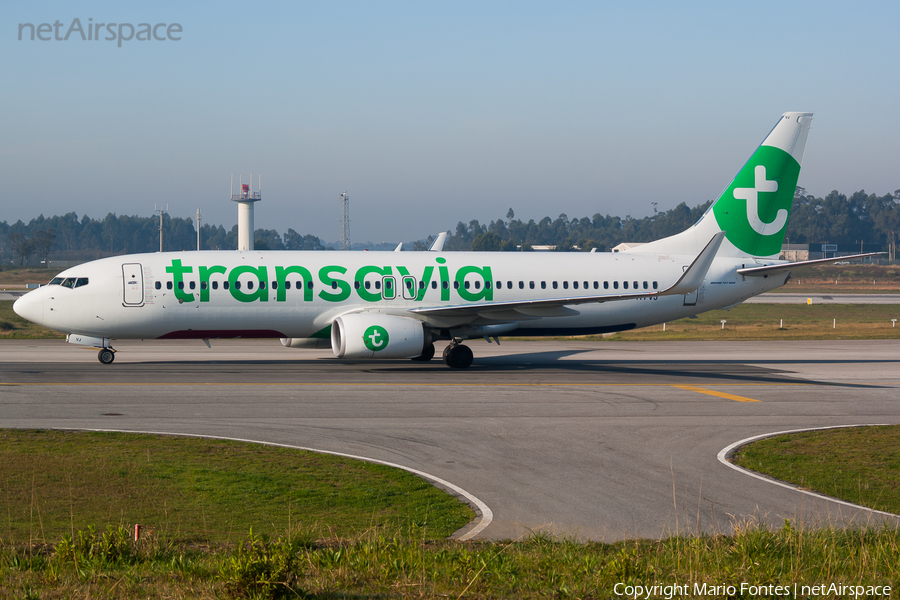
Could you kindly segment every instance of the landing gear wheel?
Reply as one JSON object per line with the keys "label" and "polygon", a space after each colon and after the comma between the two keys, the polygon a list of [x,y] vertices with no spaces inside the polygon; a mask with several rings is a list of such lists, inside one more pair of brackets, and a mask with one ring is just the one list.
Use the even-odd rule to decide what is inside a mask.
{"label": "landing gear wheel", "polygon": [[110,348],[105,348],[100,350],[98,354],[98,358],[100,362],[107,365],[113,363],[115,358],[115,354]]}
{"label": "landing gear wheel", "polygon": [[435,352],[435,348],[433,343],[423,348],[423,353],[420,355],[411,359],[411,360],[416,361],[426,362],[431,360],[434,356]]}
{"label": "landing gear wheel", "polygon": [[452,343],[446,347],[443,353],[443,358],[446,365],[452,368],[467,368],[473,363],[473,352],[469,347],[461,344]]}

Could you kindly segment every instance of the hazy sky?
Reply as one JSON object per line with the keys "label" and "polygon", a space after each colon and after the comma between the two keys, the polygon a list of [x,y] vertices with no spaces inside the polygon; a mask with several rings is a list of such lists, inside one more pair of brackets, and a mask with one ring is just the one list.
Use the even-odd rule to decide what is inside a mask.
{"label": "hazy sky", "polygon": [[[206,222],[232,227],[238,210],[227,194],[231,176],[263,173],[263,201],[256,206],[256,226],[311,233],[329,242],[339,238],[339,193],[350,193],[353,241],[411,240],[475,219],[485,222],[505,216],[511,206],[522,219],[601,214],[641,216],[685,202],[693,206],[719,194],[784,111],[814,111],[815,117],[799,183],[815,195],[862,190],[883,194],[899,188],[900,2],[375,2],[208,3],[29,2],[3,3],[0,50],[5,85],[0,101],[0,221],[71,212],[103,218],[107,213],[151,215],[155,204],[168,205],[170,215],[188,217],[200,207]],[[76,31],[67,41],[18,39],[19,25],[61,22],[60,37],[77,17],[86,31],[89,23],[142,24],[180,24],[180,41],[83,41]]]}

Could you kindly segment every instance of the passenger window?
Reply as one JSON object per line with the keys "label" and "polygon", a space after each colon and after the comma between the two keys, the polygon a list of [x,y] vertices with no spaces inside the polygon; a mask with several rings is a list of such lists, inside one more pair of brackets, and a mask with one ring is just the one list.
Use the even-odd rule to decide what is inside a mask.
{"label": "passenger window", "polygon": [[405,284],[408,290],[412,290],[413,286],[413,281],[409,279],[405,279]]}
{"label": "passenger window", "polygon": [[192,289],[192,290],[196,288],[196,282],[194,281],[190,281],[189,284],[190,289]]}
{"label": "passenger window", "polygon": [[555,281],[553,281],[552,284],[553,289],[558,289],[558,283]]}
{"label": "passenger window", "polygon": [[524,283],[523,281],[519,281],[518,284],[519,289],[524,289]]}
{"label": "passenger window", "polygon": [[576,281],[574,281],[573,284],[573,289],[578,289],[579,287],[579,283]]}
{"label": "passenger window", "polygon": [[454,289],[459,289],[460,286],[458,281],[454,281]]}
{"label": "passenger window", "polygon": [[541,281],[541,285],[540,283],[541,289],[546,289],[546,281]]}
{"label": "passenger window", "polygon": [[639,283],[636,281],[634,281],[633,284],[633,289],[638,289],[639,287]]}
{"label": "passenger window", "polygon": [[259,288],[261,289],[265,289],[266,287],[266,282],[264,281],[260,281],[259,284]]}
{"label": "passenger window", "polygon": [[658,289],[658,285],[657,281],[653,281],[652,283],[652,287],[654,290]]}
{"label": "passenger window", "polygon": [[271,289],[276,290],[278,285],[277,281],[272,281],[270,285]]}
{"label": "passenger window", "polygon": [[609,283],[608,281],[604,281],[603,285],[604,289],[609,289]]}
{"label": "passenger window", "polygon": [[535,283],[534,281],[530,281],[529,284],[529,288],[531,289],[535,289]]}
{"label": "passenger window", "polygon": [[173,288],[173,282],[169,281],[166,284],[166,286],[168,290],[172,290]]}
{"label": "passenger window", "polygon": [[[332,289],[337,289],[338,287],[338,285],[336,281],[332,281],[331,285]],[[389,283],[388,286],[389,288]]]}
{"label": "passenger window", "polygon": [[355,281],[354,284],[354,289],[360,289],[361,285],[359,281]]}
{"label": "passenger window", "polygon": [[507,289],[512,289],[513,287],[513,283],[512,281],[508,281],[507,284]]}
{"label": "passenger window", "polygon": [[614,281],[613,283],[613,287],[614,289],[618,289],[619,287],[619,285],[618,281]]}
{"label": "passenger window", "polygon": [[184,283],[185,282],[182,281],[178,282],[178,288],[179,290],[183,290],[184,288]]}
{"label": "passenger window", "polygon": [[212,289],[217,290],[218,288],[218,283],[217,281],[213,281],[212,284]]}
{"label": "passenger window", "polygon": [[443,281],[442,284],[442,288],[446,290],[447,289],[449,289],[449,284],[447,281]]}
{"label": "passenger window", "polygon": [[290,281],[286,281],[285,284],[285,289],[287,290],[291,289],[291,283]]}
{"label": "passenger window", "polygon": [[[479,290],[481,286],[481,282],[476,280],[474,283],[476,291],[478,288]],[[485,284],[489,286],[489,283]]]}
{"label": "passenger window", "polygon": [[594,281],[593,284],[593,288],[595,289],[599,289],[599,285],[598,281]]}
{"label": "passenger window", "polygon": [[649,282],[645,281],[643,283],[643,289],[648,289],[649,287],[648,283]]}
{"label": "passenger window", "polygon": [[249,289],[253,289],[254,285],[252,280],[247,282],[247,288]]}
{"label": "passenger window", "polygon": [[[492,284],[491,283],[490,281],[486,281],[485,284],[485,289],[490,289]],[[479,284],[477,281],[476,284],[476,288],[477,290]]]}
{"label": "passenger window", "polygon": [[228,281],[224,281],[223,284],[223,288],[224,290],[228,290],[230,287],[230,285]]}
{"label": "passenger window", "polygon": [[568,289],[569,286],[568,281],[564,281],[563,283],[563,287],[564,289]]}
{"label": "passenger window", "polygon": [[[308,283],[307,281],[307,288],[309,289],[313,289],[313,281],[309,281]],[[301,283],[301,287],[302,289],[302,285]]]}
{"label": "passenger window", "polygon": [[584,289],[588,289],[589,286],[587,281],[584,281],[583,283],[583,287]]}
{"label": "passenger window", "polygon": [[155,289],[160,290],[162,286],[161,287],[161,282],[157,281],[156,283],[155,281]]}
{"label": "passenger window", "polygon": [[502,281],[497,281],[496,284],[496,289],[502,289]]}
{"label": "passenger window", "polygon": [[432,289],[437,289],[437,281],[432,281],[431,284]]}
{"label": "passenger window", "polygon": [[201,289],[204,290],[208,289],[208,284],[206,281],[202,281],[200,285]]}
{"label": "passenger window", "polygon": [[371,284],[369,281],[365,281],[364,284],[365,289],[367,289],[367,290],[371,288]]}
{"label": "passenger window", "polygon": [[623,284],[623,288],[625,289],[629,289],[629,285],[628,281],[624,281]]}
{"label": "passenger window", "polygon": [[464,284],[465,289],[467,289],[467,291],[470,287],[470,283],[469,281],[465,281]]}
{"label": "passenger window", "polygon": [[380,290],[381,288],[381,282],[379,281],[375,281],[375,288],[376,290]]}
{"label": "passenger window", "polygon": [[241,282],[239,281],[235,281],[235,284],[234,282],[235,289],[240,290],[241,288]]}

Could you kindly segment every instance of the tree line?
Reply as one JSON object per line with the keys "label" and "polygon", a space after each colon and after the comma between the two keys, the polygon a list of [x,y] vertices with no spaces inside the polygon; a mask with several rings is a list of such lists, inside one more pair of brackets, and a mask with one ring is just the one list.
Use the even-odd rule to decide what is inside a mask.
{"label": "tree line", "polygon": [[[84,215],[79,219],[75,212],[46,218],[42,215],[26,223],[20,220],[12,224],[0,221],[0,264],[24,265],[47,261],[52,252],[56,260],[86,260],[105,256],[160,251],[160,220],[158,216],[145,217],[109,214],[102,221]],[[317,236],[299,234],[290,227],[283,236],[273,229],[256,229],[254,239],[256,249],[287,250],[322,250],[326,249]],[[163,215],[161,224],[163,251],[195,250],[197,246],[197,232],[193,219]],[[237,248],[237,224],[227,231],[220,225],[203,224],[200,229],[201,250],[233,250]]]}
{"label": "tree line", "polygon": [[[445,250],[516,251],[540,245],[556,246],[556,250],[607,251],[621,242],[646,242],[678,233],[696,222],[712,203],[708,201],[692,208],[685,203],[643,218],[624,217],[596,214],[591,217],[569,218],[565,213],[552,220],[549,216],[537,221],[516,219],[512,207],[503,217],[482,225],[476,220],[458,223],[454,232],[449,230]],[[12,224],[0,220],[0,264],[31,264],[49,261],[52,254],[55,260],[85,260],[113,255],[158,251],[160,222],[157,216],[145,217],[109,214],[101,220],[70,213],[46,218],[42,215],[26,223],[20,220]],[[881,196],[860,190],[848,196],[835,190],[822,199],[805,193],[804,188],[797,188],[786,237],[790,243],[828,243],[847,244],[864,242],[868,247],[889,245],[900,232],[900,190]],[[274,229],[256,229],[254,237],[256,249],[281,250],[328,250],[318,237],[288,228],[283,235]],[[193,250],[197,248],[197,233],[193,219],[162,215],[163,251]],[[201,228],[201,250],[233,250],[237,248],[237,225],[226,231],[222,225],[204,224]],[[431,237],[404,244],[406,248],[424,251],[431,243]]]}
{"label": "tree line", "polygon": [[[492,220],[489,224],[480,224],[476,219],[466,223],[460,221],[444,246],[450,250],[514,251],[540,245],[556,246],[556,250],[607,251],[622,242],[647,242],[679,233],[695,223],[711,205],[712,200],[691,208],[684,202],[672,209],[641,218],[624,217],[596,214],[592,217],[570,218],[562,213],[554,220],[546,216],[539,221],[516,219],[513,209],[509,209],[505,219]],[[807,195],[805,188],[797,187],[785,241],[794,244],[822,243],[855,244],[862,242],[868,247],[886,247],[900,235],[900,190],[881,196],[859,191],[848,196],[834,190],[824,198]]]}

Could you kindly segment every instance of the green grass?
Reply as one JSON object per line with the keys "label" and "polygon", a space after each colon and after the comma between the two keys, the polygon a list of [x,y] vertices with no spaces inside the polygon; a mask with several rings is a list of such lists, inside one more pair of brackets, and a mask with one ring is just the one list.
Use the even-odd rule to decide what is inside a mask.
{"label": "green grass", "polygon": [[833,429],[783,435],[755,442],[740,449],[734,458],[734,464],[834,497],[879,510],[900,514],[900,425]]}
{"label": "green grass", "polygon": [[13,310],[14,301],[0,301],[0,339],[64,339],[65,335],[55,331],[37,325],[18,316]]}
{"label": "green grass", "polygon": [[[668,597],[664,586],[687,585],[687,593],[674,593],[674,598],[775,597],[852,597],[847,594],[814,594],[803,586],[837,584],[863,587],[855,597],[889,597],[882,588],[879,594],[872,587],[890,585],[895,593],[900,583],[900,533],[897,529],[801,530],[788,523],[778,530],[745,523],[732,535],[678,536],[659,541],[639,540],[608,544],[555,540],[539,534],[520,541],[503,543],[439,541],[429,542],[403,536],[369,534],[338,541],[316,540],[301,530],[271,540],[252,534],[239,545],[191,548],[149,542],[130,543],[127,531],[83,532],[50,548],[0,548],[0,595],[21,598],[298,598],[344,599],[359,598],[459,598],[482,599],[615,598],[616,585],[662,586],[651,598]],[[787,585],[791,596],[784,593],[701,593],[703,586]]]}
{"label": "green grass", "polygon": [[[683,319],[666,324],[666,330],[660,325],[619,333],[602,339],[614,341],[717,340],[727,341],[742,340],[781,340],[818,339],[827,340],[850,339],[900,339],[900,323],[894,328],[890,319],[900,319],[900,304],[894,305],[862,304],[857,305],[839,304],[743,304],[729,311],[717,310],[699,314],[697,319]],[[722,318],[727,320],[723,331],[721,322]]]}
{"label": "green grass", "polygon": [[[456,500],[425,498],[423,486],[440,497],[441,493],[409,474],[346,460],[250,444],[142,435],[7,430],[0,432],[0,495],[3,499],[7,533],[0,538],[0,598],[136,599],[141,598],[463,598],[486,599],[617,598],[615,584],[654,586],[688,585],[688,592],[674,597],[725,597],[694,587],[749,584],[790,586],[829,584],[863,586],[862,596],[876,596],[870,585],[900,587],[900,529],[802,529],[787,522],[779,529],[748,522],[735,523],[733,534],[679,535],[660,540],[634,540],[611,544],[554,539],[541,533],[513,542],[459,542],[440,538],[457,525],[435,526],[439,512],[470,516],[448,508]],[[155,513],[163,521],[140,520],[158,528],[135,543],[126,525],[163,504],[167,511]],[[209,529],[225,526],[233,531],[213,541]],[[199,532],[187,524],[201,521],[206,529]],[[884,448],[896,447],[896,439],[883,439]],[[815,595],[798,586],[798,597]],[[664,587],[652,597],[666,597]]]}
{"label": "green grass", "polygon": [[428,538],[442,539],[467,523],[474,516],[470,508],[415,475],[383,466],[321,454],[254,444],[214,440],[130,434],[53,431],[2,430],[0,440],[0,542],[52,542],[85,527],[128,526],[139,523],[176,542],[228,542],[244,536],[251,528],[258,533],[276,534],[294,527],[315,527],[335,537],[356,535],[371,528],[399,530],[408,527],[424,530]]}

